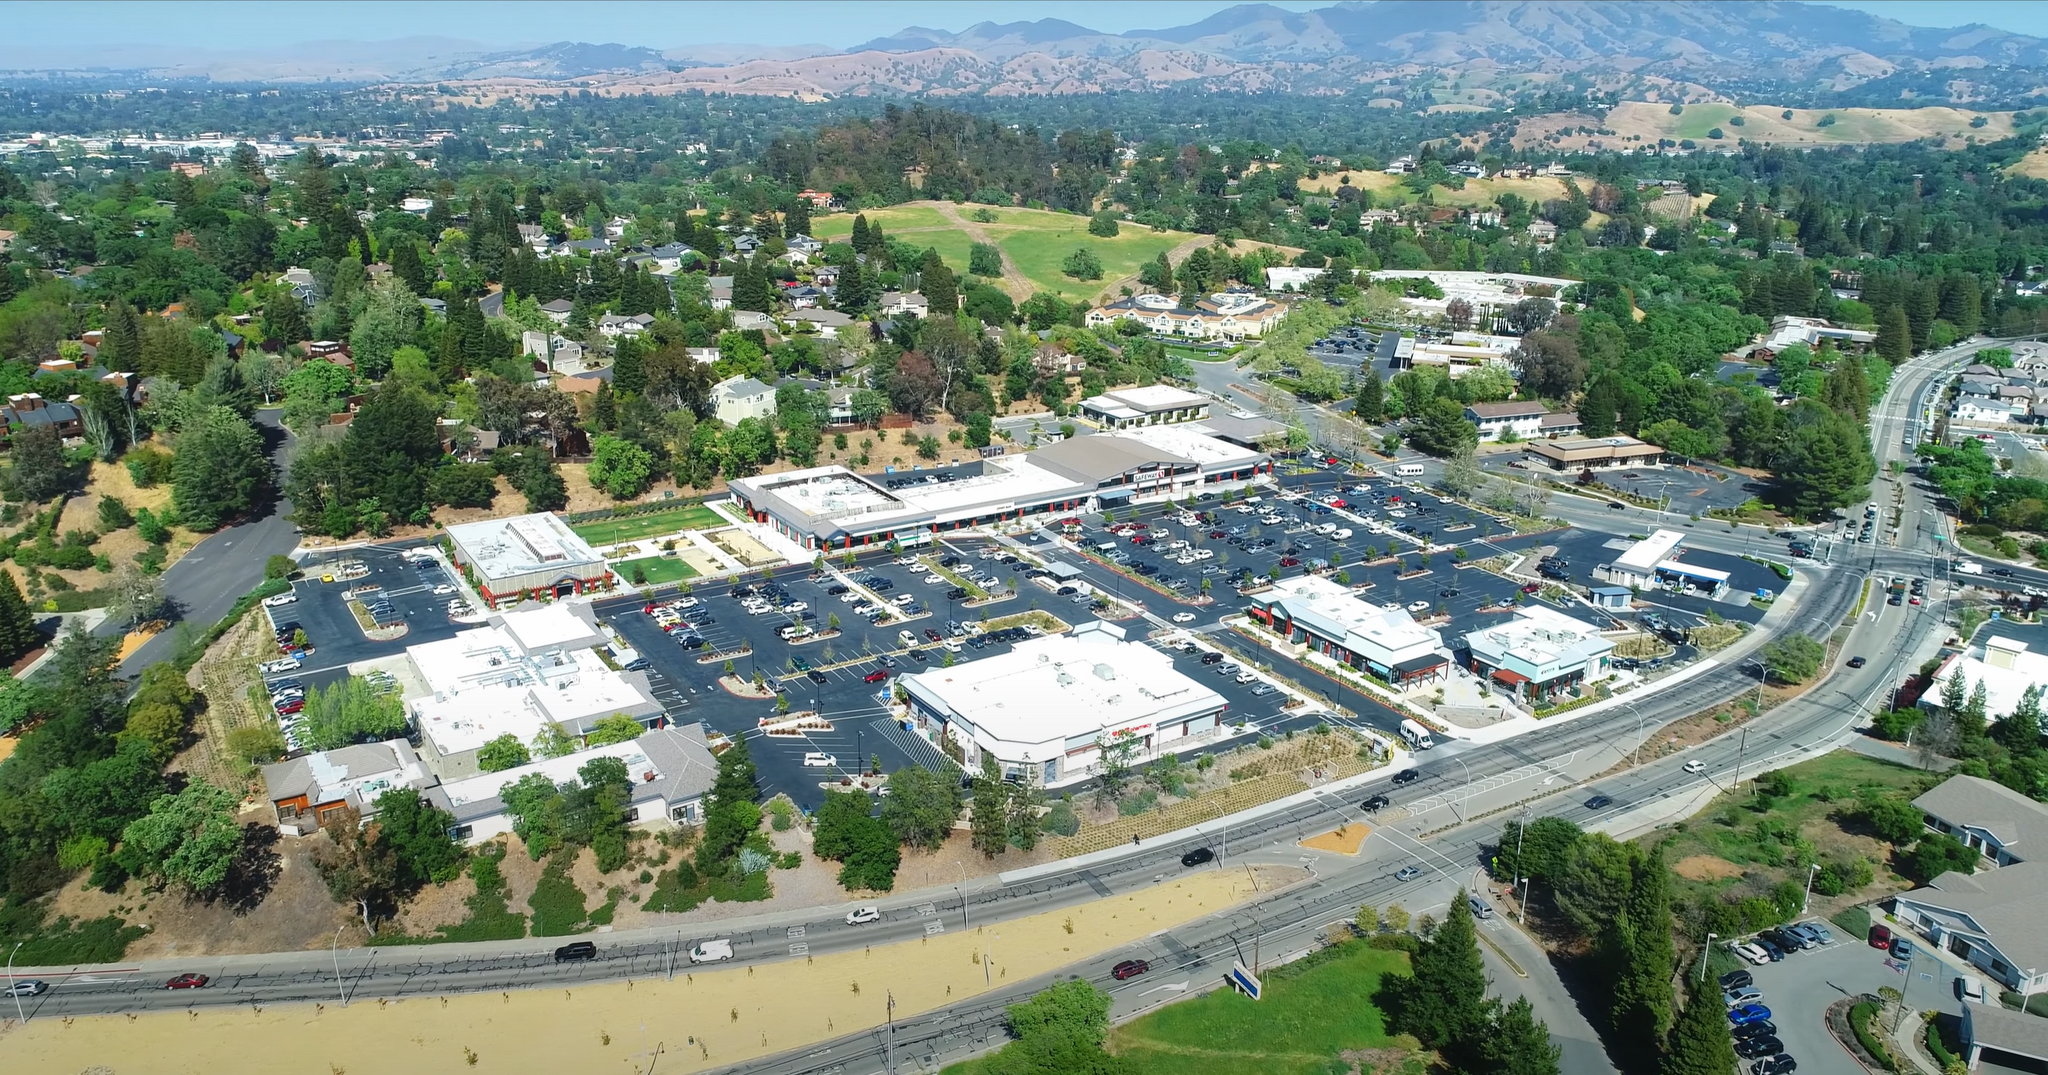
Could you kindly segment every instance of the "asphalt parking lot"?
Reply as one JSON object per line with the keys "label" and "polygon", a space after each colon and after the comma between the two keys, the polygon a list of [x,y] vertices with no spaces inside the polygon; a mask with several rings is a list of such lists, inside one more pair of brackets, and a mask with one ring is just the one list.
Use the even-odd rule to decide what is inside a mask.
{"label": "asphalt parking lot", "polygon": [[[294,584],[295,603],[265,608],[273,625],[294,621],[300,623],[314,649],[297,677],[310,685],[340,680],[349,664],[403,653],[407,647],[449,637],[471,625],[451,621],[446,607],[461,594],[434,595],[433,588],[457,583],[437,561],[417,566],[403,558],[401,546],[380,546],[354,549],[302,563],[302,578]],[[365,636],[343,597],[344,592],[365,587],[379,587],[408,631],[396,640],[374,641]],[[322,572],[343,561],[359,562],[369,571],[365,577],[345,581],[323,582]]]}
{"label": "asphalt parking lot", "polygon": [[1745,968],[1749,970],[1787,1052],[1797,1059],[1800,1072],[1855,1073],[1862,1070],[1824,1025],[1826,1007],[1842,997],[1876,992],[1882,987],[1906,990],[1906,1002],[1916,1010],[1937,1010],[1953,1016],[1960,1014],[1953,969],[1923,952],[1907,966],[1833,924],[1823,923],[1837,940],[1833,945],[1790,953],[1780,962]]}
{"label": "asphalt parking lot", "polygon": [[[823,801],[822,781],[859,770],[862,758],[879,757],[885,772],[916,764],[939,770],[953,764],[924,739],[899,727],[886,713],[890,681],[866,682],[868,675],[881,671],[891,676],[927,666],[904,654],[898,631],[946,630],[948,618],[969,619],[935,587],[922,585],[923,574],[892,565],[885,554],[863,558],[858,571],[894,582],[883,598],[910,593],[926,608],[924,614],[899,625],[874,626],[827,590],[838,582],[831,574],[814,582],[801,570],[780,574],[773,581],[789,591],[789,600],[808,606],[799,613],[750,614],[732,594],[733,583],[697,587],[691,592],[702,606],[683,612],[707,645],[687,650],[644,613],[645,599],[634,597],[598,602],[597,615],[649,661],[649,682],[673,719],[698,722],[729,735],[747,735],[764,794],[788,793],[801,808],[814,809]],[[733,658],[735,673],[746,679],[757,673],[786,690],[792,710],[818,709],[834,723],[833,730],[786,737],[759,735],[758,721],[776,715],[775,702],[734,697],[717,685],[724,663],[699,664],[700,655],[737,649],[750,643],[753,653]],[[834,614],[840,618],[840,637],[792,646],[776,633],[804,612],[814,617],[808,624],[823,631]],[[838,759],[835,767],[806,767],[805,753],[827,753]],[[926,656],[937,665],[944,651],[930,645]],[[991,607],[991,616],[1011,610],[1006,603]],[[982,655],[966,649],[955,660]],[[707,624],[691,616],[692,612],[711,616]]]}
{"label": "asphalt parking lot", "polygon": [[[1598,486],[1652,500],[1669,497],[1667,510],[1679,514],[1704,514],[1710,510],[1735,508],[1767,491],[1764,483],[1732,471],[1709,467],[1690,469],[1675,465],[1595,472]],[[1518,478],[1543,477],[1571,481],[1571,474],[1556,474],[1533,463],[1526,463],[1521,452],[1494,452],[1478,458],[1484,470]]]}

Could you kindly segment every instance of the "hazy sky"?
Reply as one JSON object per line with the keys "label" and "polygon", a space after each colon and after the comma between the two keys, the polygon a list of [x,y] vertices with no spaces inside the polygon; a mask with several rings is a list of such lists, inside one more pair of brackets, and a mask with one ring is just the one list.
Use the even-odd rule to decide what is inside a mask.
{"label": "hazy sky", "polygon": [[[666,48],[707,43],[850,46],[915,24],[956,31],[981,20],[1001,22],[1059,18],[1107,32],[1186,24],[1233,5],[1229,0],[988,0],[970,5],[922,3],[905,0],[754,0],[736,3],[526,2],[514,0],[486,3],[305,0],[262,4],[192,0],[181,2],[113,0],[99,3],[10,2],[0,6],[11,47],[0,47],[13,60],[29,49],[74,64],[93,47],[124,45],[230,51],[324,40],[373,41],[415,36],[457,37],[495,48],[569,40]],[[2048,37],[2048,4],[2016,2],[1939,2],[1935,0],[1846,0],[1838,4],[1925,26],[1954,26],[1979,21],[2005,30]],[[1296,11],[1323,6],[1327,0],[1266,0]]]}

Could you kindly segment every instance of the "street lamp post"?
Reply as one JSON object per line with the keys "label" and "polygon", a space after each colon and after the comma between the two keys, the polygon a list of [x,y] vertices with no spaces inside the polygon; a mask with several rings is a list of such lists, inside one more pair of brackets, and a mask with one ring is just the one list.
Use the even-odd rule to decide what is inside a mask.
{"label": "street lamp post", "polygon": [[1468,765],[1464,762],[1461,757],[1453,756],[1453,760],[1458,761],[1465,774],[1465,782],[1461,794],[1459,811],[1461,822],[1469,805],[1469,795],[1471,784],[1471,776]]}
{"label": "street lamp post", "polygon": [[345,1008],[347,1004],[347,996],[338,961],[338,940],[341,933],[347,926],[338,926],[331,943],[331,955],[333,959],[337,983],[337,989],[341,1005]]}
{"label": "street lamp post", "polygon": [[1638,717],[1638,725],[1636,733],[1636,745],[1631,757],[1631,766],[1638,764],[1642,739],[1643,717],[1637,704],[1633,701],[1629,703],[1629,709]]}
{"label": "street lamp post", "polygon": [[1710,952],[1712,942],[1719,935],[1709,931],[1706,935],[1706,941],[1702,949],[1697,980],[1703,983],[1705,973],[1708,953]]}
{"label": "street lamp post", "polygon": [[1522,898],[1518,901],[1520,921],[1526,924],[1526,902],[1528,897],[1527,876],[1526,866],[1522,858],[1522,849],[1530,812],[1529,808],[1525,805],[1518,820],[1517,843],[1515,862],[1515,876],[1522,886]]}
{"label": "street lamp post", "polygon": [[19,993],[14,990],[16,984],[12,968],[14,960],[20,948],[26,942],[18,942],[11,952],[7,965],[7,972],[10,988],[10,993],[14,994],[17,1007],[18,1022],[26,1024],[25,1014]]}
{"label": "street lamp post", "polygon": [[1809,864],[1809,872],[1805,887],[1805,892],[1802,898],[1801,916],[1806,914],[1810,899],[1810,895],[1814,878],[1820,868],[1819,864]]}

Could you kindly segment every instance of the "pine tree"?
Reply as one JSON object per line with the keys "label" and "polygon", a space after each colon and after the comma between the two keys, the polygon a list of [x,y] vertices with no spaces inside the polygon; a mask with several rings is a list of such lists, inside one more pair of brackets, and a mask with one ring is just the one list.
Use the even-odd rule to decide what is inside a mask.
{"label": "pine tree", "polygon": [[811,203],[803,198],[796,198],[784,215],[784,238],[793,239],[801,235],[807,235],[811,226]]}
{"label": "pine tree", "polygon": [[1823,400],[1830,409],[1861,422],[1867,421],[1870,393],[1860,356],[1837,352],[1835,359],[1823,382]]}
{"label": "pine tree", "polygon": [[2042,724],[2041,703],[2043,692],[2039,684],[2028,685],[2012,712],[1992,727],[1991,736],[2015,755],[2025,755],[2037,752],[2041,749]]}
{"label": "pine tree", "polygon": [[1710,991],[1703,990],[1690,997],[1669,1037],[1668,1050],[1659,1069],[1659,1075],[1727,1075],[1738,1067],[1728,1020],[1719,997]]}
{"label": "pine tree", "polygon": [[756,803],[759,793],[756,771],[743,736],[734,736],[730,747],[718,757],[718,771],[705,813],[703,836],[696,853],[697,867],[702,870],[720,865],[737,852],[741,844],[758,825],[759,815]]}
{"label": "pine tree", "polygon": [[615,348],[612,387],[622,396],[630,398],[641,394],[645,388],[645,373],[641,346],[637,340],[631,337],[622,337]]}
{"label": "pine tree", "polygon": [[1471,1056],[1472,1063],[1466,1063],[1462,1055],[1454,1064],[1461,1072],[1482,1075],[1560,1075],[1561,1049],[1553,1042],[1546,1024],[1534,1017],[1532,1004],[1525,996],[1502,1008],[1496,998],[1489,1006],[1492,1010],[1488,1028],[1452,1052]]}
{"label": "pine tree", "polygon": [[869,254],[870,238],[870,230],[864,214],[857,214],[853,223],[849,243],[857,254]]}
{"label": "pine tree", "polygon": [[1630,868],[1632,876],[1626,908],[1605,938],[1611,955],[1615,997],[1611,1011],[1612,1025],[1618,1040],[1633,1045],[1644,1058],[1654,1056],[1672,1019],[1674,1001],[1671,983],[1675,957],[1671,938],[1668,876],[1660,849],[1644,855],[1632,847]]}
{"label": "pine tree", "polygon": [[922,293],[927,301],[930,317],[950,317],[958,313],[959,301],[957,283],[951,271],[938,256],[936,249],[927,250],[919,265]]}
{"label": "pine tree", "polygon": [[417,297],[431,294],[431,285],[428,280],[423,262],[414,243],[406,239],[399,239],[391,250],[390,259],[392,274],[407,285]]}
{"label": "pine tree", "polygon": [[43,643],[34,619],[11,573],[0,569],[0,669],[11,665],[29,652],[40,647]]}
{"label": "pine tree", "polygon": [[142,334],[139,320],[134,309],[121,299],[117,299],[109,311],[98,355],[100,364],[114,370],[132,372],[139,371],[142,355]]}
{"label": "pine tree", "polygon": [[990,859],[1002,852],[1008,844],[1008,792],[992,754],[983,751],[980,775],[975,778],[972,791],[971,836],[972,845]]}
{"label": "pine tree", "polygon": [[11,260],[6,253],[0,251],[0,306],[4,306],[16,296],[17,288],[11,266]]}
{"label": "pine tree", "polygon": [[1486,1027],[1488,1008],[1485,1000],[1487,983],[1465,890],[1458,890],[1443,921],[1412,958],[1412,976],[1383,978],[1380,998],[1390,1029],[1415,1035],[1428,1048],[1440,1048],[1477,1037]]}
{"label": "pine tree", "polygon": [[1878,325],[1874,347],[1879,354],[1895,366],[1909,359],[1913,349],[1910,327],[1903,307],[1895,304],[1880,311],[1877,316]]}
{"label": "pine tree", "polygon": [[1385,410],[1383,381],[1378,369],[1368,367],[1366,374],[1357,383],[1353,414],[1362,422],[1377,425],[1384,417]]}
{"label": "pine tree", "polygon": [[1586,391],[1580,403],[1579,409],[1582,431],[1587,437],[1603,437],[1612,435],[1617,427],[1617,402],[1614,390],[1604,378],[1594,382]]}
{"label": "pine tree", "polygon": [[871,280],[858,263],[848,263],[841,273],[835,291],[835,303],[841,311],[849,313],[862,312],[873,300]]}

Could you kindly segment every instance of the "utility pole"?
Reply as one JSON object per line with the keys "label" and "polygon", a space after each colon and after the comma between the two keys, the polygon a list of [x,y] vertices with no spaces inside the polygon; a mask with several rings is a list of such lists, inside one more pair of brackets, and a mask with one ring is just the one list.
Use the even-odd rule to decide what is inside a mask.
{"label": "utility pole", "polygon": [[1740,773],[1746,748],[1746,740],[1747,726],[1745,725],[1739,738],[1738,751],[1738,757],[1733,778],[1730,785],[1731,789],[1739,787],[1741,778]]}
{"label": "utility pole", "polygon": [[887,991],[886,1033],[885,1040],[885,1072],[889,1075],[895,1075],[896,1069],[896,1055],[893,1028],[893,1014],[894,1008],[893,991]]}
{"label": "utility pole", "polygon": [[1706,935],[1706,941],[1702,949],[1697,980],[1703,983],[1708,955],[1711,949],[1712,942],[1719,935],[1709,931]]}
{"label": "utility pole", "polygon": [[331,944],[331,955],[333,959],[339,997],[342,1007],[346,1008],[348,999],[338,962],[338,939],[345,926],[338,926]]}
{"label": "utility pole", "polygon": [[1519,920],[1526,925],[1526,906],[1528,890],[1527,884],[1528,878],[1525,864],[1522,858],[1522,849],[1530,812],[1525,805],[1518,820],[1517,846],[1515,860],[1515,874],[1523,889],[1522,898],[1519,902]]}
{"label": "utility pole", "polygon": [[11,952],[7,965],[7,974],[10,986],[10,992],[14,994],[17,1007],[18,1022],[25,1024],[25,1014],[19,993],[14,990],[16,984],[12,968],[14,960],[20,949],[26,942],[18,942]]}

